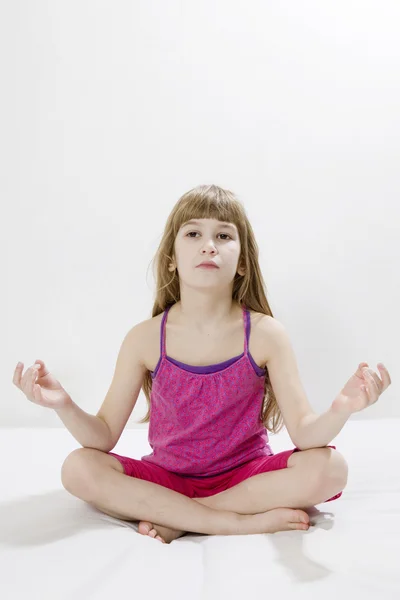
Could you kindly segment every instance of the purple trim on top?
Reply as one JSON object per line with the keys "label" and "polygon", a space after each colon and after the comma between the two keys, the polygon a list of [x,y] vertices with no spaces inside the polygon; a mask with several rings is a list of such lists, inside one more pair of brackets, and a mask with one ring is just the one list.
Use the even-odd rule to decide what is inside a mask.
{"label": "purple trim on top", "polygon": [[154,371],[150,371],[152,379],[156,376],[160,365],[163,358],[186,371],[199,374],[205,374],[214,373],[222,370],[239,360],[245,355],[247,354],[256,373],[261,376],[265,374],[266,370],[257,365],[248,349],[250,330],[250,312],[243,306],[243,310],[245,325],[245,339],[244,344],[245,350],[239,355],[222,362],[204,366],[189,365],[167,356],[165,352],[165,324],[171,305],[164,312],[161,324],[160,349],[160,357],[158,362]]}
{"label": "purple trim on top", "polygon": [[176,360],[170,357],[165,357],[168,362],[171,362],[176,365],[185,370],[190,372],[202,374],[213,373],[221,370],[227,367],[235,362],[244,356],[244,351],[242,354],[227,360],[223,362],[211,365],[201,366],[189,365]]}

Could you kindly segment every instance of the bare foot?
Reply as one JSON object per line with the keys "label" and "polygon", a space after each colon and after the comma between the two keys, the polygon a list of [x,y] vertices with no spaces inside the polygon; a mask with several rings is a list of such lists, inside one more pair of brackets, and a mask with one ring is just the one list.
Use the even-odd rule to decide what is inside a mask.
{"label": "bare foot", "polygon": [[[315,512],[320,512],[313,506],[296,509],[286,508],[278,508],[263,512],[249,515],[239,513],[246,530],[245,533],[274,533],[279,531],[292,530],[308,530],[310,525],[310,515],[314,516]],[[193,499],[202,504],[209,505],[208,498],[195,498]],[[257,518],[254,521],[253,517]]]}
{"label": "bare foot", "polygon": [[140,534],[149,536],[159,540],[163,543],[169,543],[174,540],[185,535],[188,532],[173,529],[168,527],[157,525],[150,522],[144,521],[140,521],[138,528]]}
{"label": "bare foot", "polygon": [[243,523],[244,533],[273,533],[281,531],[296,530],[308,530],[310,526],[310,517],[304,510],[287,508],[276,508],[263,513],[259,513],[252,515],[242,515],[246,519]]}
{"label": "bare foot", "polygon": [[[139,532],[143,535],[148,535],[157,539],[164,543],[169,543],[174,540],[185,535],[187,532],[180,530],[178,530],[163,526],[154,524],[150,522],[144,521],[140,521],[138,526]],[[202,503],[202,498],[193,498],[196,502]]]}
{"label": "bare foot", "polygon": [[[265,512],[249,515],[241,515],[242,519],[242,526],[245,534],[264,533],[273,533],[281,531],[296,530],[308,530],[310,525],[310,517],[304,510],[287,508],[277,508]],[[169,543],[174,540],[185,535],[187,532],[158,525],[145,521],[140,521],[138,529],[142,535],[147,535],[159,540],[163,543]]]}

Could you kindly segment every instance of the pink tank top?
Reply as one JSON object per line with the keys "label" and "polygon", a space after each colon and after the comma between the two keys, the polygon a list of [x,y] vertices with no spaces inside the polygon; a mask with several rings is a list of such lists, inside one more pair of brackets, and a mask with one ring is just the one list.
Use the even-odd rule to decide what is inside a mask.
{"label": "pink tank top", "polygon": [[151,454],[143,456],[142,460],[159,466],[178,474],[194,477],[203,477],[221,474],[258,457],[273,455],[268,438],[268,433],[260,418],[261,409],[264,395],[265,371],[257,365],[248,350],[250,330],[250,312],[243,306],[244,333],[244,353],[223,362],[206,366],[189,365],[168,357],[165,350],[165,326],[170,306],[164,312],[161,324],[160,358],[155,369],[151,374],[153,380],[150,401],[150,417],[148,440],[152,450]]}

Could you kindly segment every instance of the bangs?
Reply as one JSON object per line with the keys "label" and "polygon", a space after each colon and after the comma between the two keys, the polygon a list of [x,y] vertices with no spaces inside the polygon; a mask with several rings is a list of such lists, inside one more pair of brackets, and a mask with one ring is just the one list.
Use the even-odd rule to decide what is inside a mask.
{"label": "bangs", "polygon": [[232,223],[238,227],[243,220],[241,206],[221,189],[218,194],[211,192],[203,194],[195,193],[185,200],[182,198],[183,201],[176,211],[174,221],[175,235],[181,227],[188,221],[192,219],[198,219],[209,218]]}

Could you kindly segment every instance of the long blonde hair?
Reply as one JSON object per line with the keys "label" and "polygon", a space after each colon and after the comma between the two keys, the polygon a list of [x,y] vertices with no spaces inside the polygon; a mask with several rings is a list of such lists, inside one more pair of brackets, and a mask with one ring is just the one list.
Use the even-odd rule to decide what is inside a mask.
{"label": "long blonde hair", "polygon": [[[248,309],[268,315],[273,316],[272,312],[266,297],[265,285],[258,261],[259,252],[253,231],[242,204],[232,192],[215,185],[200,185],[184,194],[176,203],[167,220],[162,238],[154,258],[156,265],[156,294],[151,317],[159,315],[167,308],[180,300],[179,278],[175,269],[173,276],[167,268],[173,258],[175,238],[181,226],[190,219],[212,218],[236,224],[240,236],[241,250],[239,261],[245,268],[245,276],[236,273],[233,284],[232,297],[240,306],[245,305]],[[264,394],[260,417],[265,427],[274,433],[278,433],[283,426],[283,419],[269,379],[268,370],[266,370]],[[150,421],[152,379],[150,371],[146,372],[142,387],[148,403],[147,415],[137,423],[145,423]]]}

